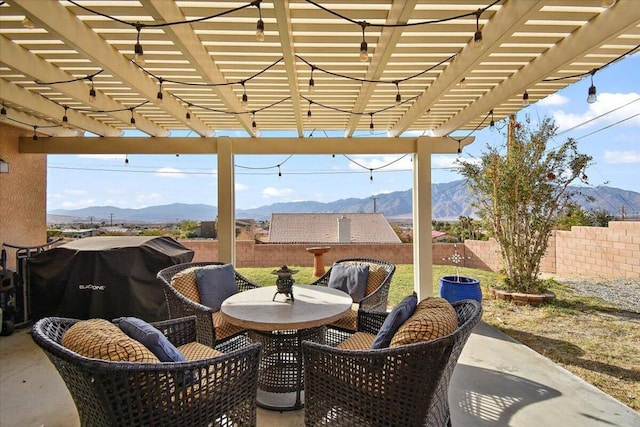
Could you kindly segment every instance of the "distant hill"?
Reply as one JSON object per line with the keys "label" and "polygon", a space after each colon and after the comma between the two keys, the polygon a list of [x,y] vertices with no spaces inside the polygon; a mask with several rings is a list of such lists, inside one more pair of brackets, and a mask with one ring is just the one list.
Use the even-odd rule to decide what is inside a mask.
{"label": "distant hill", "polygon": [[[217,213],[217,207],[203,204],[186,204],[177,203],[169,205],[154,206],[138,209],[124,209],[111,206],[97,206],[74,210],[53,210],[48,213],[48,223],[60,223],[83,222],[105,223],[139,222],[143,223],[172,222],[179,220],[189,219],[198,221],[215,220]],[[236,218],[253,218],[259,220],[269,220],[271,213],[314,213],[373,212],[375,196],[376,211],[391,219],[410,219],[412,215],[412,189],[377,195],[365,199],[351,198],[325,203],[310,201],[278,203],[247,210],[236,210]],[[614,215],[620,215],[623,206],[627,215],[640,213],[640,193],[604,186],[594,188],[582,187],[572,187],[576,192],[575,200],[586,210],[605,210]],[[432,214],[434,219],[445,220],[456,219],[460,216],[475,216],[471,204],[472,197],[463,179],[447,183],[432,184]]]}

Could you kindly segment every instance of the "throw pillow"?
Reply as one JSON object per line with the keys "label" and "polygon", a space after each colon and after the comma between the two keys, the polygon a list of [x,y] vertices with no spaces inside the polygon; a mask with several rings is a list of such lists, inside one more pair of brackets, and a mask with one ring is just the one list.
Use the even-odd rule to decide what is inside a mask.
{"label": "throw pillow", "polygon": [[429,341],[453,333],[458,326],[458,320],[456,311],[448,301],[442,298],[434,297],[428,297],[420,302],[417,306],[413,315],[401,326],[393,337],[389,347],[394,347],[406,344]]}
{"label": "throw pillow", "polygon": [[328,285],[328,287],[340,290],[349,294],[352,298],[354,302],[359,302],[364,298],[369,271],[369,265],[346,265],[338,263],[333,265],[330,274]]}
{"label": "throw pillow", "polygon": [[183,354],[168,340],[162,332],[142,319],[134,317],[122,317],[114,320],[118,325],[122,331],[132,338],[140,342],[155,355],[162,362],[181,362],[187,360]]}
{"label": "throw pillow", "polygon": [[375,339],[371,345],[371,349],[375,349],[388,348],[393,337],[398,330],[413,314],[417,305],[417,295],[415,294],[406,297],[398,304],[397,304],[387,316],[383,324],[377,334]]}
{"label": "throw pillow", "polygon": [[129,337],[114,324],[104,319],[90,319],[77,322],[66,331],[62,339],[62,345],[68,349],[86,357],[114,361],[158,363],[159,359],[141,343]]}
{"label": "throw pillow", "polygon": [[230,296],[238,292],[238,288],[235,279],[235,272],[232,264],[225,264],[220,266],[209,266],[198,269],[195,271],[197,285],[199,290],[201,303],[211,308],[215,311],[219,311],[223,301]]}

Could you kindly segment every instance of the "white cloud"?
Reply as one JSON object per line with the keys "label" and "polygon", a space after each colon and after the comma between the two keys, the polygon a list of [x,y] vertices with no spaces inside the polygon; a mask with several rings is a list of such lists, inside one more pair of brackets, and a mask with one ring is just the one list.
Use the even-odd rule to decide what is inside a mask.
{"label": "white cloud", "polygon": [[547,106],[555,106],[567,104],[569,102],[569,98],[568,98],[557,93],[554,93],[537,102],[538,105]]}
{"label": "white cloud", "polygon": [[613,164],[625,164],[640,163],[640,151],[627,150],[629,151],[605,151],[604,155],[604,159],[606,163]]}
{"label": "white cloud", "polygon": [[177,178],[184,178],[187,176],[180,170],[175,168],[169,167],[166,167],[156,170],[156,176],[162,177]]}
{"label": "white cloud", "polygon": [[237,191],[241,191],[249,189],[249,187],[247,185],[236,182],[235,185],[235,190]]}
{"label": "white cloud", "polygon": [[85,190],[81,190],[65,189],[64,191],[66,195],[67,194],[74,196],[83,196],[88,194],[89,193]]}
{"label": "white cloud", "polygon": [[289,188],[281,189],[277,189],[273,187],[267,187],[262,190],[262,194],[264,198],[279,197],[283,197],[293,192],[293,190]]}
{"label": "white cloud", "polygon": [[[394,156],[369,156],[364,155],[356,157],[349,157],[354,161],[349,163],[349,169],[354,170],[362,171],[364,167],[368,169],[376,169],[382,167],[384,171],[395,170],[412,170],[413,166],[411,160],[411,155],[408,155],[399,160],[398,159],[403,156],[396,155]],[[353,162],[359,163],[357,165]]]}
{"label": "white cloud", "polygon": [[95,206],[97,202],[96,201],[95,199],[86,199],[88,200],[76,201],[78,202],[65,201],[61,204],[61,208],[64,209],[79,209],[91,206]]}
{"label": "white cloud", "polygon": [[139,202],[144,202],[157,201],[162,199],[163,198],[162,194],[158,193],[141,193],[136,196],[136,201]]}
{"label": "white cloud", "polygon": [[[581,114],[569,113],[562,111],[555,111],[552,113],[556,124],[560,131],[572,128],[630,102],[640,97],[640,94],[631,92],[626,94],[616,93],[603,93],[598,95],[598,100],[592,104],[588,104],[588,110]],[[581,130],[594,127],[601,127],[608,124],[614,123],[634,115],[640,113],[640,102],[635,102],[580,127]],[[640,115],[620,124],[620,126],[640,126]]]}
{"label": "white cloud", "polygon": [[458,156],[452,155],[432,155],[432,168],[456,168],[460,166],[456,162]]}

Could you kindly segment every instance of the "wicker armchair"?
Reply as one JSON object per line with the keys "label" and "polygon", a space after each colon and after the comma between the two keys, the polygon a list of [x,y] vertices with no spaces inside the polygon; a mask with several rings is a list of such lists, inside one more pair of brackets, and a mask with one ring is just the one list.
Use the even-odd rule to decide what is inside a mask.
{"label": "wicker armchair", "polygon": [[[342,319],[330,325],[327,331],[327,339],[328,343],[334,344],[341,341],[357,330],[358,310],[377,311],[386,312],[389,289],[396,268],[395,264],[386,261],[368,258],[349,258],[337,260],[335,263],[367,264],[371,267],[379,266],[383,268],[383,277],[380,281],[380,285],[374,289],[366,293],[365,297],[358,303],[354,303],[351,313],[350,313]],[[332,268],[314,282],[309,285],[328,286]]]}
{"label": "wicker armchair", "polygon": [[[305,374],[305,426],[441,426],[451,425],[448,401],[448,390],[450,379],[460,354],[473,328],[481,319],[482,307],[476,300],[464,300],[453,304],[458,316],[458,328],[450,335],[431,341],[377,350],[345,350],[307,341],[303,343]],[[361,332],[377,333],[387,313],[360,311],[358,327]]]}
{"label": "wicker armchair", "polygon": [[[199,342],[218,349],[224,352],[242,348],[248,344],[245,331],[226,322],[219,311],[215,311],[211,308],[189,298],[177,290],[174,286],[173,279],[177,274],[193,268],[225,264],[220,262],[190,262],[170,266],[160,271],[157,275],[162,281],[168,306],[169,317],[173,319],[195,315],[197,319],[197,337]],[[259,287],[260,286],[251,282],[236,271],[235,276],[236,284],[239,291],[243,291]]]}
{"label": "wicker armchair", "polygon": [[[64,333],[79,320],[51,317],[42,319],[33,326],[32,339],[43,349],[65,382],[76,405],[82,426],[217,426],[256,425],[256,404],[258,368],[260,345],[254,344],[243,349],[219,356],[196,361],[160,363],[116,362],[84,357],[64,347],[61,343]],[[152,323],[176,346],[194,342],[196,337],[195,317]]]}

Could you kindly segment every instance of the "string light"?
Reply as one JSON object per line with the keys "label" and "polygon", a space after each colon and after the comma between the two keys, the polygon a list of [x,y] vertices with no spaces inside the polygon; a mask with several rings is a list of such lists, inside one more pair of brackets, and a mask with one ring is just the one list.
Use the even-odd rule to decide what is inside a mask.
{"label": "string light", "polygon": [[463,77],[459,82],[459,87],[462,88],[466,88],[467,83],[466,82],[466,78]]}
{"label": "string light", "polygon": [[597,70],[593,69],[590,74],[591,82],[591,84],[588,90],[588,93],[587,102],[591,104],[596,102],[597,100],[596,92],[596,88],[593,83],[593,77]]}
{"label": "string light", "polygon": [[309,81],[308,90],[309,93],[314,93],[315,91],[315,83],[313,77],[313,73],[316,67],[315,66],[311,66],[311,73]]}
{"label": "string light", "polygon": [[255,3],[256,8],[257,7],[259,14],[259,18],[256,25],[256,40],[260,41],[260,42],[264,41],[265,37],[264,32],[264,22],[262,19],[261,10],[260,6],[261,0],[257,0]]}
{"label": "string light", "polygon": [[371,168],[369,168],[370,174],[370,181],[373,181],[373,169]]}
{"label": "string light", "polygon": [[130,121],[131,125],[135,125],[136,123],[136,121],[134,115],[134,108],[130,108],[131,116],[131,117]]}
{"label": "string light", "polygon": [[479,20],[483,11],[483,9],[478,9],[476,13],[476,30],[474,34],[474,46],[481,47],[483,39],[482,34],[480,30],[479,24]]}
{"label": "string light", "polygon": [[496,127],[495,126],[494,116],[493,109],[491,109],[490,112],[491,117],[490,126],[492,128]]}
{"label": "string light", "polygon": [[157,101],[158,103],[162,103],[163,101],[163,93],[162,89],[163,79],[161,78],[158,79],[159,83],[159,87],[157,95]]}
{"label": "string light", "polygon": [[310,120],[312,116],[311,107],[312,101],[309,101],[309,104],[307,114],[307,119],[309,119]]}
{"label": "string light", "polygon": [[64,106],[64,114],[62,119],[63,125],[64,128],[68,127],[68,118],[67,114],[68,106]]}
{"label": "string light", "polygon": [[365,38],[365,28],[369,24],[364,21],[360,23],[362,31],[362,41],[360,47],[360,60],[363,61],[367,61],[369,57],[368,56],[368,45]]}
{"label": "string light", "polygon": [[523,107],[525,107],[529,105],[529,95],[527,91],[525,90],[522,97],[522,103]]}
{"label": "string light", "polygon": [[396,106],[400,104],[402,99],[401,96],[399,88],[399,81],[395,80],[394,83],[396,85],[397,93],[395,99]]}
{"label": "string light", "polygon": [[0,110],[0,115],[2,119],[5,119],[7,116],[7,110],[5,106],[4,101],[2,102],[2,106]]}
{"label": "string light", "polygon": [[257,124],[255,120],[255,111],[252,111],[252,129],[255,130],[257,129]]}
{"label": "string light", "polygon": [[370,117],[370,122],[369,127],[370,133],[372,133],[374,132],[374,128],[373,117],[374,113],[369,113]]}
{"label": "string light", "polygon": [[280,167],[282,165],[278,164],[277,166],[278,172],[278,177],[281,177],[282,175]]}
{"label": "string light", "polygon": [[191,114],[189,108],[190,108],[192,104],[188,103],[187,104],[187,110],[185,116],[186,121],[189,122],[191,119]]}
{"label": "string light", "polygon": [[143,25],[138,22],[134,25],[137,32],[136,42],[134,46],[134,62],[139,65],[144,65],[145,61],[143,55],[144,51],[142,46],[140,42],[140,36]]}
{"label": "string light", "polygon": [[125,165],[128,165],[129,163],[128,155],[125,155]]}
{"label": "string light", "polygon": [[89,101],[91,102],[95,102],[96,100],[96,91],[94,85],[93,77],[89,77],[90,83],[91,81],[91,86],[89,92]]}
{"label": "string light", "polygon": [[38,140],[37,131],[37,127],[39,126],[34,125],[33,128],[33,134],[32,138],[34,141]]}
{"label": "string light", "polygon": [[246,91],[245,82],[244,80],[240,82],[243,88],[243,94],[241,100],[242,105],[245,106],[247,105],[248,101],[248,97]]}

